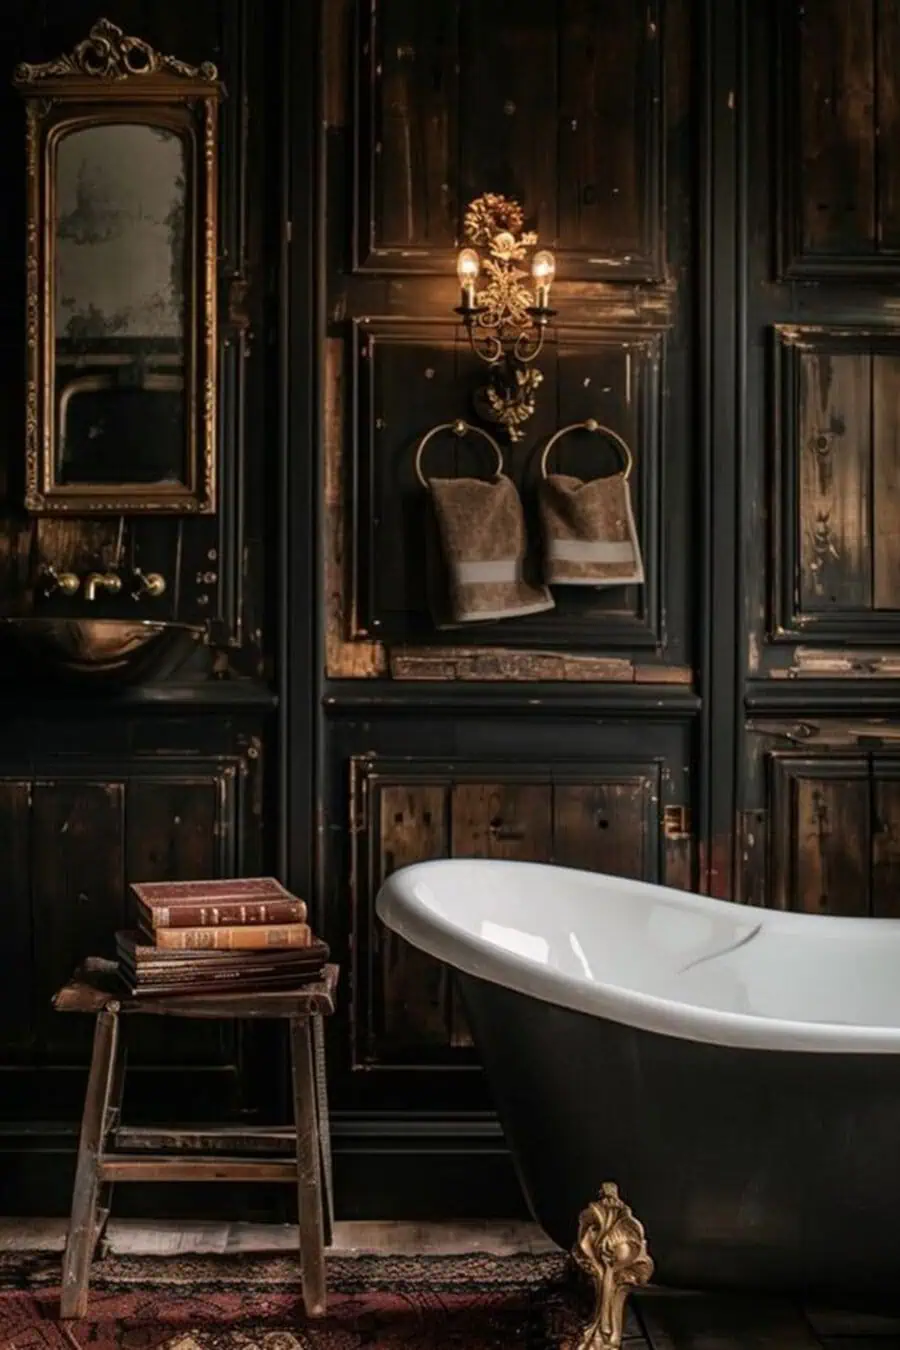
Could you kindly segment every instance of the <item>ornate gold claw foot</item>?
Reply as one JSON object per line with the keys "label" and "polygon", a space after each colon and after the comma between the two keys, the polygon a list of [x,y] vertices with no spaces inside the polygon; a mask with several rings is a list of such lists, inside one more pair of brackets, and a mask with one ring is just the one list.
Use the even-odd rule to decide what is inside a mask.
{"label": "ornate gold claw foot", "polygon": [[616,1183],[608,1182],[602,1185],[599,1197],[580,1214],[577,1239],[571,1253],[575,1262],[594,1282],[596,1299],[594,1316],[585,1328],[575,1350],[619,1350],[622,1340],[625,1304],[632,1289],[646,1284],[652,1277],[654,1266],[648,1251],[643,1227],[620,1197]]}

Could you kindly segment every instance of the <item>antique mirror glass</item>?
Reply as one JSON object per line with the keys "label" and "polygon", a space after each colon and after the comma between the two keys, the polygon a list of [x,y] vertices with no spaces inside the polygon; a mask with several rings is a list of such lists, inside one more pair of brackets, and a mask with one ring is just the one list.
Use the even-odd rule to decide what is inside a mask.
{"label": "antique mirror glass", "polygon": [[40,66],[20,66],[15,80],[27,97],[29,167],[28,386],[26,505],[35,511],[213,511],[215,470],[216,279],[215,142],[219,88],[213,67],[191,68],[101,20],[72,54]]}

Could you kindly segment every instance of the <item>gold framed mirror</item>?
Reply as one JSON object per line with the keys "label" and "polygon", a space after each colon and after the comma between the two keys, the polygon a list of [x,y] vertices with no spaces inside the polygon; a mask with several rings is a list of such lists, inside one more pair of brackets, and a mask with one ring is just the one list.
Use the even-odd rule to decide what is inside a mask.
{"label": "gold framed mirror", "polygon": [[216,498],[218,107],[224,92],[213,64],[187,65],[101,18],[71,53],[45,63],[19,65],[13,78],[26,103],[27,274],[26,341],[26,510],[37,513],[211,513]]}

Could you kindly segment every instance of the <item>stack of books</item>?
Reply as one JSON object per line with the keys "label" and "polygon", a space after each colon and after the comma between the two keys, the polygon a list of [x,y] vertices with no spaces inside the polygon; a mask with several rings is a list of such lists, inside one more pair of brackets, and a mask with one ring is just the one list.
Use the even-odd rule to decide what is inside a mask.
{"label": "stack of books", "polygon": [[328,947],[316,938],[308,924],[306,904],[272,878],[178,882],[139,882],[129,885],[134,927],[115,935],[120,976],[132,995],[141,997],[289,989],[320,979],[329,955]]}

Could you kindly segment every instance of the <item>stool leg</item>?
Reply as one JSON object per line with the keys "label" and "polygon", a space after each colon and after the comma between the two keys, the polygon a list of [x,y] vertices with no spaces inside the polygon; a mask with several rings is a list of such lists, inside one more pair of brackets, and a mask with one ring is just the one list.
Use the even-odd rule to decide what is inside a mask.
{"label": "stool leg", "polygon": [[320,1149],[317,1124],[317,1103],[310,1018],[294,1016],[291,1020],[291,1047],[294,1102],[294,1120],[296,1131],[299,1238],[302,1292],[306,1314],[310,1317],[322,1316],[326,1309],[326,1292]]}
{"label": "stool leg", "polygon": [[[99,1159],[108,1152],[107,1143],[108,1137],[119,1129],[121,1122],[121,1111],[127,1055],[125,1043],[125,1024],[120,1020],[112,1072],[110,1095],[101,1139]],[[92,1259],[102,1259],[107,1252],[106,1232],[112,1204],[113,1182],[105,1181],[98,1186],[96,1229]]]}
{"label": "stool leg", "polygon": [[327,1087],[324,1029],[324,1018],[320,1013],[311,1018],[314,1052],[314,1071],[316,1083],[318,1129],[323,1183],[325,1191],[324,1236],[326,1247],[332,1245],[334,1222],[333,1172],[331,1149],[330,1122]]}
{"label": "stool leg", "polygon": [[98,1158],[101,1153],[111,1092],[113,1088],[118,1037],[118,1008],[114,1006],[99,1013],[96,1020],[92,1056],[82,1121],[69,1226],[63,1263],[60,1320],[86,1316],[89,1276],[95,1238],[98,1189]]}

